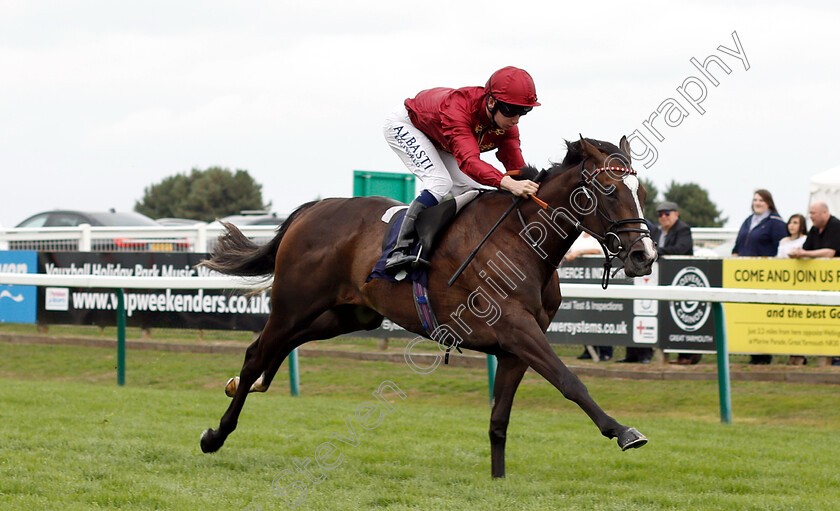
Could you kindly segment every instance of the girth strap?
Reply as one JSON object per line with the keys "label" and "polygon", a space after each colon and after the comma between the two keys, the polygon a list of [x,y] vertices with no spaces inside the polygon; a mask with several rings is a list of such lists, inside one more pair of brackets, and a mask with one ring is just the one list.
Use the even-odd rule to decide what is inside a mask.
{"label": "girth strap", "polygon": [[[432,309],[428,295],[428,291],[425,285],[418,281],[412,281],[412,290],[417,312],[424,329],[430,338],[434,340],[433,333],[438,329],[439,325]],[[447,345],[444,359],[444,363],[448,365],[449,354],[454,346]],[[459,353],[463,353],[457,345],[455,347]]]}

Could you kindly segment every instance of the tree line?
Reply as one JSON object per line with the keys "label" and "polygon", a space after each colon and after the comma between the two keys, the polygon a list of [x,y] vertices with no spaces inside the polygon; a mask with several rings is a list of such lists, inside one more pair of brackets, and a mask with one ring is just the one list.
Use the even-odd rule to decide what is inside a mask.
{"label": "tree line", "polygon": [[239,213],[243,210],[268,210],[271,206],[271,202],[265,203],[262,196],[262,185],[257,183],[247,171],[239,169],[233,172],[226,168],[212,167],[202,170],[194,168],[188,173],[180,173],[166,178],[161,181],[146,188],[142,199],[135,204],[134,210],[155,219],[164,218],[184,218],[210,222],[218,218]]}
{"label": "tree line", "polygon": [[657,218],[656,206],[663,201],[675,202],[679,208],[680,219],[692,227],[722,227],[729,217],[721,217],[722,213],[710,198],[707,190],[695,183],[677,183],[673,180],[667,186],[661,198],[659,188],[651,181],[642,177],[640,180],[647,191],[644,207],[645,217],[655,223]]}

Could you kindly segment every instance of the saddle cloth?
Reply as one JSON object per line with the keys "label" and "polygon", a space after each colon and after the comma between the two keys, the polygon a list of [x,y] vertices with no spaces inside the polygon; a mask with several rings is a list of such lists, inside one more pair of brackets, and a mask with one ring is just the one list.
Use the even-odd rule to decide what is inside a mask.
{"label": "saddle cloth", "polygon": [[[480,194],[479,190],[471,190],[450,200],[446,200],[435,206],[422,211],[417,218],[415,225],[417,233],[417,238],[410,248],[410,253],[415,256],[422,248],[423,256],[428,260],[440,236],[452,222],[459,211]],[[389,224],[382,245],[382,254],[365,282],[379,277],[393,283],[397,281],[394,277],[385,273],[384,269],[386,260],[393,248],[405,215],[406,206],[397,206],[387,209],[380,219]],[[405,277],[411,282],[420,282],[425,288],[426,284],[426,272],[421,270],[413,270]]]}

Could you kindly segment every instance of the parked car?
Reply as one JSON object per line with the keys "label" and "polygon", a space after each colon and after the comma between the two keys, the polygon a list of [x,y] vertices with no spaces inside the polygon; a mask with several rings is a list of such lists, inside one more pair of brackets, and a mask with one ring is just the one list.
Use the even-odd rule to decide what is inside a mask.
{"label": "parked car", "polygon": [[64,210],[49,211],[36,214],[19,223],[16,227],[21,228],[54,227],[73,227],[85,224],[93,226],[155,226],[159,225],[152,219],[137,212],[117,212],[112,209],[106,212],[88,212]]}
{"label": "parked car", "polygon": [[181,218],[160,218],[155,220],[159,225],[170,227],[194,226],[196,225],[206,223],[200,220]]}
{"label": "parked car", "polygon": [[[155,220],[136,212],[117,212],[112,209],[104,212],[93,212],[70,210],[56,210],[38,213],[19,223],[16,228],[36,229],[41,228],[66,227],[71,228],[86,224],[96,227],[142,227],[153,228],[161,226]],[[110,239],[94,238],[91,242],[91,251],[187,251],[191,244],[185,239],[144,239],[124,237]],[[71,239],[62,239],[58,236],[52,239],[17,241],[10,241],[10,250],[78,251],[78,242],[75,236]]]}
{"label": "parked car", "polygon": [[[9,245],[8,241],[4,239],[0,239],[0,251],[7,250],[9,250]],[[0,232],[3,229],[2,224],[0,224]]]}
{"label": "parked car", "polygon": [[259,225],[280,225],[285,221],[285,217],[278,216],[276,213],[272,213],[262,210],[245,210],[236,215],[230,215],[223,218],[221,220],[238,226]]}

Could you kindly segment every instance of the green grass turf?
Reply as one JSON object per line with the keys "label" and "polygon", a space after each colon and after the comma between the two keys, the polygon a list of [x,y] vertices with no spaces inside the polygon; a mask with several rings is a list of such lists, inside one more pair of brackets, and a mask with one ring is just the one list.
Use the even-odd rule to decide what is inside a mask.
{"label": "green grass turf", "polygon": [[[442,366],[424,377],[399,364],[320,358],[301,358],[301,398],[289,397],[287,376],[282,369],[270,393],[250,395],[237,430],[218,453],[204,456],[197,447],[200,432],[215,425],[229,402],[221,390],[226,378],[238,372],[241,356],[141,351],[128,351],[127,386],[116,387],[114,350],[92,348],[0,344],[0,509],[92,509],[255,510],[286,509],[300,494],[276,495],[271,482],[283,470],[314,456],[319,445],[332,440],[343,457],[339,466],[329,471],[312,470],[324,480],[316,485],[297,474],[283,477],[274,486],[278,490],[299,478],[306,483],[307,495],[296,509],[458,509],[728,509],[836,509],[840,496],[840,441],[840,398],[836,387],[754,382],[733,383],[734,425],[720,425],[715,382],[584,379],[596,401],[621,422],[638,427],[652,442],[643,448],[622,453],[614,442],[601,437],[588,418],[540,377],[528,374],[515,401],[508,438],[508,478],[490,479],[486,371]],[[385,380],[393,381],[407,394],[375,429],[360,428],[353,413],[362,402],[377,402],[370,394]],[[352,447],[330,437],[332,433],[348,436],[345,418],[352,422],[359,445]]]}

